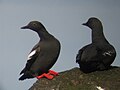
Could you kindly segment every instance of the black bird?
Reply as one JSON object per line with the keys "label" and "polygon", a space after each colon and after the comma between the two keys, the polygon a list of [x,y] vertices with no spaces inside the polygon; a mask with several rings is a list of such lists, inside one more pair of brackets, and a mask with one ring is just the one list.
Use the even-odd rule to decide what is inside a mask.
{"label": "black bird", "polygon": [[113,62],[116,56],[116,52],[115,49],[106,39],[103,32],[103,28],[102,24],[100,20],[94,17],[92,17],[86,22],[88,23],[83,23],[83,25],[88,26],[92,31],[92,43],[88,45],[87,45],[80,49],[76,57],[76,61],[79,65],[81,70],[86,73],[91,73],[89,72],[97,71],[106,70],[110,68],[110,66]]}
{"label": "black bird", "polygon": [[55,63],[56,62],[60,52],[60,43],[54,36],[47,32],[47,30],[45,28],[40,22],[36,21],[32,21],[26,26],[20,28],[23,29],[29,29],[35,31],[39,35],[40,39],[40,40],[33,48],[30,53],[29,53],[27,62],[25,68],[21,71],[20,76],[22,73],[22,76],[18,79],[21,80],[37,77],[39,79],[43,77],[45,77],[49,79],[50,79],[54,78],[52,77],[59,74],[58,73],[53,71],[49,70]]}

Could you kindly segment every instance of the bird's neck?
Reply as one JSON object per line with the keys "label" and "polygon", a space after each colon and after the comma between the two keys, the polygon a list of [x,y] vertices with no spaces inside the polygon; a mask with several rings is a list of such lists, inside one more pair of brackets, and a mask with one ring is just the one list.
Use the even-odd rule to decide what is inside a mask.
{"label": "bird's neck", "polygon": [[97,28],[98,29],[94,28],[92,31],[92,43],[95,43],[99,45],[100,44],[104,44],[102,43],[106,44],[104,43],[109,43],[106,39],[103,32],[103,27],[99,27],[99,29]]}
{"label": "bird's neck", "polygon": [[51,38],[54,37],[45,30],[47,29],[42,29],[37,32],[41,40],[46,40]]}

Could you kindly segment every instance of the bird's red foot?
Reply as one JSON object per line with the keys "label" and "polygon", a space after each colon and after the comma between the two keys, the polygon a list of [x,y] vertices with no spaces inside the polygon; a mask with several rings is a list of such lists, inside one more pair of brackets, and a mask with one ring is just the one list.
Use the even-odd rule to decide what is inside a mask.
{"label": "bird's red foot", "polygon": [[53,75],[50,75],[49,73],[45,73],[41,75],[36,77],[38,79],[42,79],[40,78],[46,77],[46,78],[51,80],[52,78],[53,80]]}
{"label": "bird's red foot", "polygon": [[52,71],[54,70],[49,70],[49,72],[47,73],[45,73],[41,75],[36,77],[38,79],[42,79],[40,78],[46,77],[46,78],[51,80],[51,79],[55,78],[53,77],[58,75],[58,72]]}
{"label": "bird's red foot", "polygon": [[58,72],[52,71],[54,70],[49,70],[49,74],[56,76],[58,76]]}

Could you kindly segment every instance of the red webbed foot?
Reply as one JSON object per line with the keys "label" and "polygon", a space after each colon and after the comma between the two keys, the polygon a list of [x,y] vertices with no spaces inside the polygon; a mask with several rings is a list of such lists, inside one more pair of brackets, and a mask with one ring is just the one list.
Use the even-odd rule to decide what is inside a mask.
{"label": "red webbed foot", "polygon": [[49,72],[51,75],[58,76],[58,72],[52,71],[54,70],[49,70]]}
{"label": "red webbed foot", "polygon": [[48,70],[50,71],[47,73],[43,73],[42,75],[35,77],[38,79],[44,78],[44,77],[51,80],[55,77],[53,76],[57,76],[58,74],[59,73],[52,70]]}
{"label": "red webbed foot", "polygon": [[38,79],[40,79],[46,77],[46,78],[51,80],[52,78],[53,80],[53,75],[50,75],[49,73],[45,73],[41,75],[36,77]]}

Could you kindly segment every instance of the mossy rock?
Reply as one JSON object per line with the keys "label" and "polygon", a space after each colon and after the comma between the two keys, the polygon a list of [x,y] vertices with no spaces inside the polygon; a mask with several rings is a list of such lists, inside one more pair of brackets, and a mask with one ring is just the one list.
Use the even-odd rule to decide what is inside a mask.
{"label": "mossy rock", "polygon": [[62,72],[60,72],[59,76],[56,76],[53,80],[49,80],[45,78],[43,78],[39,80],[37,80],[29,90],[101,90],[97,88],[103,88],[105,90],[120,90],[120,67],[112,67],[111,69],[103,71],[98,71],[86,74],[79,70],[81,69],[77,68],[73,68],[73,69]]}

